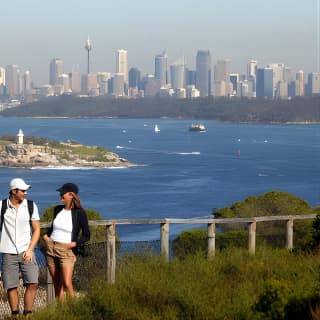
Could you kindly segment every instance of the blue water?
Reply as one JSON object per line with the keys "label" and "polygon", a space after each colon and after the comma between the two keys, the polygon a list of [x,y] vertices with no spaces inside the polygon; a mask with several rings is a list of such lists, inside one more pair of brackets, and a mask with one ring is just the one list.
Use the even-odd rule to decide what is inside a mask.
{"label": "blue water", "polygon": [[[0,134],[16,134],[19,128],[23,129],[25,135],[39,136],[62,141],[69,139],[85,144],[103,146],[125,158],[142,166],[121,169],[59,170],[0,168],[0,196],[5,197],[8,191],[8,181],[14,177],[21,177],[33,185],[28,198],[36,200],[41,210],[60,201],[56,190],[63,182],[71,181],[79,184],[81,200],[85,207],[98,210],[105,219],[139,218],[177,218],[210,217],[213,209],[231,205],[234,201],[241,201],[252,195],[259,195],[270,190],[279,190],[289,192],[306,200],[312,206],[320,205],[319,189],[320,157],[320,125],[267,125],[225,124],[213,121],[201,121],[207,126],[207,132],[203,133],[187,131],[191,121],[163,119],[159,120],[99,119],[6,119],[0,118]],[[148,228],[140,227],[118,229],[123,239],[155,239],[159,237],[158,226]],[[160,127],[161,133],[154,133],[154,124]],[[172,235],[179,232],[178,226],[171,228]]]}

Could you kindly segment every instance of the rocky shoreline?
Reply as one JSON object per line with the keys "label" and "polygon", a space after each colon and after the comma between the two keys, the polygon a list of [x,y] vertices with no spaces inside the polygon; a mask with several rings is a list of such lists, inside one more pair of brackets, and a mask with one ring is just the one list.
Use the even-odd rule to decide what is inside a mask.
{"label": "rocky shoreline", "polygon": [[[98,150],[98,147],[89,147],[78,144],[73,144],[61,143],[64,148],[55,148],[48,145],[35,145],[32,143],[25,143],[21,142],[0,145],[0,167],[24,167],[28,168],[37,167],[84,167],[97,168],[120,167],[131,167],[136,165],[120,157],[115,153],[107,151],[101,153],[101,148]],[[76,151],[83,147],[92,152],[92,153],[85,154]],[[94,152],[97,150],[99,151],[99,160]]]}

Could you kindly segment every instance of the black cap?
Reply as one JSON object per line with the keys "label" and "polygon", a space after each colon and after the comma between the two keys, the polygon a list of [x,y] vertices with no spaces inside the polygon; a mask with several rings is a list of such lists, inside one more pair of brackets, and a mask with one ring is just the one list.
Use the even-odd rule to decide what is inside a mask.
{"label": "black cap", "polygon": [[72,183],[66,183],[61,186],[63,187],[58,188],[56,191],[60,192],[62,194],[69,192],[73,192],[77,194],[79,190],[76,184]]}

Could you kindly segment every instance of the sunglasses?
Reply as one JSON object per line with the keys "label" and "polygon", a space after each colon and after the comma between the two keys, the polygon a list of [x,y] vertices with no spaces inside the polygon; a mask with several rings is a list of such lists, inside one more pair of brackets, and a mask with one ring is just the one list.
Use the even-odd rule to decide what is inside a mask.
{"label": "sunglasses", "polygon": [[15,189],[18,191],[23,192],[21,193],[26,193],[27,191],[28,190]]}

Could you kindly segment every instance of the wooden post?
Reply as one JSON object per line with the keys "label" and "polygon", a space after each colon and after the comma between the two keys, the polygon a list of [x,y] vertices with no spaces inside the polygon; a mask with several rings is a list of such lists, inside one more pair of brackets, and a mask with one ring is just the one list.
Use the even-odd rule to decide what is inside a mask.
{"label": "wooden post", "polygon": [[161,223],[160,228],[160,237],[161,255],[162,257],[169,261],[169,224],[167,223]]}
{"label": "wooden post", "polygon": [[286,248],[288,249],[292,249],[293,247],[293,220],[291,217],[287,222],[286,240]]}
{"label": "wooden post", "polygon": [[115,236],[115,224],[111,224],[113,225],[107,225],[107,279],[108,283],[112,283],[111,284],[115,282],[116,259],[116,255]]}
{"label": "wooden post", "polygon": [[249,237],[249,253],[251,254],[255,254],[256,240],[256,222],[254,219],[254,221],[249,223],[248,225]]}
{"label": "wooden post", "polygon": [[51,275],[49,271],[48,267],[46,267],[47,273],[47,284],[46,288],[47,294],[47,304],[53,303],[55,299],[55,292],[53,283]]}
{"label": "wooden post", "polygon": [[209,222],[207,231],[208,237],[208,246],[207,255],[208,259],[212,259],[215,255],[215,232],[216,228],[215,223],[210,223]]}

